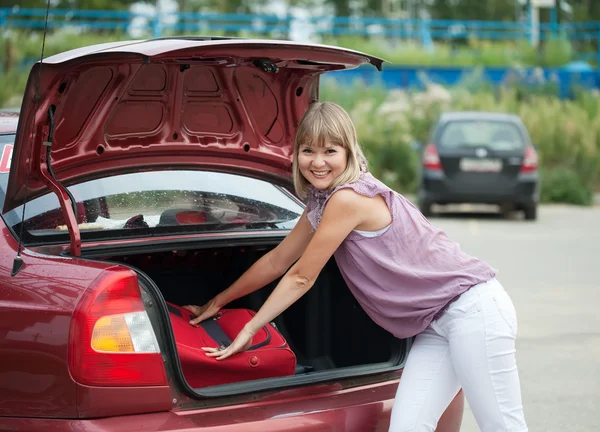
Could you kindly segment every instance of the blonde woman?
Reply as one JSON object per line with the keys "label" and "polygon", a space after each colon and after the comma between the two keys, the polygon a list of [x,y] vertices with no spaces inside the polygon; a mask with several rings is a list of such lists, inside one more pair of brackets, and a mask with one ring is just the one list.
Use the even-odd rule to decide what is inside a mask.
{"label": "blonde woman", "polygon": [[[366,160],[358,144],[355,129],[347,113],[335,103],[320,102],[312,104],[298,126],[294,148],[293,176],[297,195],[307,199],[307,208],[295,227],[279,246],[244,273],[232,286],[202,307],[186,306],[198,316],[194,323],[210,317],[229,302],[254,291],[271,282],[264,274],[273,274],[272,267],[285,275],[256,315],[225,350],[205,348],[207,355],[221,360],[247,349],[255,332],[274,319],[309,290],[327,261],[333,256],[350,290],[373,321],[400,339],[416,336],[405,366],[392,411],[390,432],[433,431],[442,413],[462,387],[481,431],[527,432],[522,406],[519,380],[515,357],[516,313],[510,298],[496,278],[496,271],[485,262],[468,255],[442,231],[431,224],[411,203],[368,173]],[[269,265],[272,271],[262,271]]]}

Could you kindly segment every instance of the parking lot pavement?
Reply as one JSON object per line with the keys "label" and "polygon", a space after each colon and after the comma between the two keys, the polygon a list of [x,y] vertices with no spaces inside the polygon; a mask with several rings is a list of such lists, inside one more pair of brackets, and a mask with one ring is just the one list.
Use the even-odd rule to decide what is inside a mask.
{"label": "parking lot pavement", "polygon": [[[587,208],[559,205],[550,205],[539,208],[539,221],[531,222],[518,219],[506,220],[492,214],[450,214],[431,218],[432,223],[444,229],[448,235],[458,241],[465,251],[486,260],[499,271],[498,278],[513,299],[518,315],[517,361],[519,366],[525,412],[530,432],[595,432],[600,430],[600,289],[600,205]],[[467,405],[462,432],[475,432],[479,430]]]}

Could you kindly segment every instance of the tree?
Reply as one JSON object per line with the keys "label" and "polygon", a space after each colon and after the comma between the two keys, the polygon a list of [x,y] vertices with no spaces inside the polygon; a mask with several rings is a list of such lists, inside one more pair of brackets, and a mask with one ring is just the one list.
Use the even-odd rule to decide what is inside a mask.
{"label": "tree", "polygon": [[434,19],[459,20],[474,20],[497,21],[515,21],[515,0],[434,0],[429,7],[429,11]]}
{"label": "tree", "polygon": [[[126,10],[134,3],[139,2],[139,0],[60,0],[56,1],[52,0],[49,6],[53,9],[65,8],[74,9],[116,10]],[[47,0],[0,0],[0,8],[12,8],[17,6],[21,8],[41,8],[45,9],[47,5]]]}
{"label": "tree", "polygon": [[45,7],[46,3],[40,0],[0,0],[0,8],[12,8],[17,6],[23,8],[38,8]]}
{"label": "tree", "polygon": [[433,19],[455,19],[456,12],[451,0],[434,0],[432,5],[429,7],[429,11]]}
{"label": "tree", "polygon": [[571,4],[572,4],[574,11],[574,21],[596,21],[600,20],[600,3],[596,0],[572,0]]}
{"label": "tree", "polygon": [[258,9],[260,7],[266,4],[267,0],[177,0],[178,6],[178,11],[183,12],[212,11],[216,13],[231,14],[239,13],[248,14],[255,13]]}

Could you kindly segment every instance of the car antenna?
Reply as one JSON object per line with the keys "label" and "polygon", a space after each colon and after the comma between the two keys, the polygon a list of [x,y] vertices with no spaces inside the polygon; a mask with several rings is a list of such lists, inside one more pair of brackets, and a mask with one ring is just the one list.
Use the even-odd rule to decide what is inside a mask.
{"label": "car antenna", "polygon": [[37,105],[40,98],[41,72],[42,72],[45,46],[48,24],[50,4],[50,0],[47,1],[44,30],[42,44],[40,59],[40,66],[38,70],[38,79],[34,101],[34,107],[33,111],[34,119],[32,123],[29,158],[29,162],[27,168],[25,187],[25,196],[23,200],[22,218],[21,220],[17,254],[13,262],[11,274],[14,277],[21,269],[23,265],[23,261],[21,256],[23,232],[25,220],[25,211],[27,200],[27,191],[33,157],[33,139],[35,128],[37,112]]}

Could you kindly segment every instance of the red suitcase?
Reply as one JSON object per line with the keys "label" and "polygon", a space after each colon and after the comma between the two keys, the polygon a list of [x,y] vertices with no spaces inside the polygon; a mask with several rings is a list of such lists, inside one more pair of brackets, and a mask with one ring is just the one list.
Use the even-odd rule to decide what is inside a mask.
{"label": "red suitcase", "polygon": [[222,309],[216,317],[193,326],[188,322],[195,317],[188,310],[167,302],[182,369],[187,382],[195,388],[266,378],[293,375],[296,368],[296,357],[279,331],[271,324],[264,327],[253,338],[251,347],[245,352],[236,354],[224,360],[219,361],[206,355],[201,347],[213,347],[228,346],[256,312],[246,309]]}

